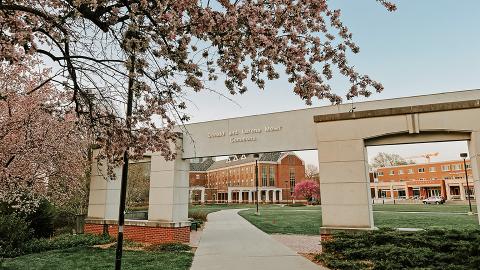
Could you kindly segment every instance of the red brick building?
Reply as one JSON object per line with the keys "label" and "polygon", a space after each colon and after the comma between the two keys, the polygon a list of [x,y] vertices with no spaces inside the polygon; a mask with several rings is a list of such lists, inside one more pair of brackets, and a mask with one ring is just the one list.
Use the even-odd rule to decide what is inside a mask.
{"label": "red brick building", "polygon": [[285,202],[292,199],[294,188],[297,183],[305,180],[305,164],[299,157],[292,152],[284,153],[274,152],[270,153],[261,154],[258,160],[258,171],[259,193],[256,193],[255,184],[255,160],[253,155],[238,155],[232,156],[225,160],[214,161],[210,158],[196,160],[190,164],[190,172],[189,176],[190,184],[190,201],[200,203],[213,203],[254,202],[257,195],[260,202],[271,203]]}
{"label": "red brick building", "polygon": [[[410,199],[414,198],[423,199],[432,196],[439,196],[443,197],[447,200],[466,200],[467,196],[467,185],[465,175],[463,160],[457,160],[455,161],[434,162],[430,163],[405,165],[379,168],[375,169],[371,174],[371,188],[372,198]],[[471,198],[474,199],[473,177],[470,167],[470,161],[467,161],[467,171],[470,182],[470,190]]]}

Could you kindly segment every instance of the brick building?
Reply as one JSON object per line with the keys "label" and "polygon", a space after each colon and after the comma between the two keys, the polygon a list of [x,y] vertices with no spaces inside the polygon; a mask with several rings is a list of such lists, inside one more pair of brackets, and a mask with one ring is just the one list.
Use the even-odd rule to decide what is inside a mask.
{"label": "brick building", "polygon": [[[406,199],[423,199],[432,196],[440,196],[448,200],[467,200],[467,188],[463,160],[452,161],[436,162],[420,164],[415,164],[377,168],[370,173],[372,198]],[[467,159],[467,170],[469,181],[471,199],[474,199],[473,179],[469,161]]]}
{"label": "brick building", "polygon": [[305,180],[305,162],[292,152],[284,153],[274,152],[270,153],[261,154],[258,160],[258,170],[259,192],[257,195],[255,189],[255,160],[253,155],[234,155],[225,160],[214,161],[213,159],[209,158],[193,160],[190,164],[190,171],[189,175],[190,187],[190,198],[191,202],[200,203],[233,203],[233,202],[244,203],[248,202],[253,203],[255,196],[258,196],[259,202],[270,203],[275,203],[284,202],[292,199],[295,184]]}

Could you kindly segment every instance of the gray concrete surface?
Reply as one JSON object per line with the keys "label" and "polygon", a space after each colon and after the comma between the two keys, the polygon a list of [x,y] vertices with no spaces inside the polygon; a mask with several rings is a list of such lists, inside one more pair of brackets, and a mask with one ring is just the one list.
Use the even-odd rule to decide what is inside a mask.
{"label": "gray concrete surface", "polygon": [[196,251],[191,270],[214,270],[218,269],[227,270],[244,270],[248,269],[277,270],[293,270],[297,269],[310,270],[326,269],[319,266],[299,255],[292,250],[271,238],[269,235],[263,232],[238,215],[239,209],[219,211],[208,215],[208,221],[201,237],[199,246]]}

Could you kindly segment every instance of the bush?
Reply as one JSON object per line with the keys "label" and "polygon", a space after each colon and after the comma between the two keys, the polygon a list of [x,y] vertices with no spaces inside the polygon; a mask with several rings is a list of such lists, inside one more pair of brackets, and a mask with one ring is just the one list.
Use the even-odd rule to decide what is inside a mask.
{"label": "bush", "polygon": [[430,230],[415,232],[403,232],[390,229],[381,229],[376,231],[352,233],[339,233],[334,235],[332,240],[322,243],[323,253],[314,258],[332,269],[449,269],[480,269],[480,230]]}
{"label": "bush", "polygon": [[207,221],[207,217],[208,213],[204,211],[189,211],[188,216],[188,217],[193,219],[196,220],[203,221],[203,222]]}
{"label": "bush", "polygon": [[73,212],[66,210],[57,209],[56,212],[53,225],[54,225],[55,233],[58,234],[58,231],[71,233],[74,228],[75,230],[76,226],[76,216]]}
{"label": "bush", "polygon": [[25,217],[26,221],[30,223],[30,226],[33,230],[34,236],[38,238],[41,237],[49,237],[53,235],[55,229],[54,224],[56,216],[55,208],[51,203],[46,200],[42,200],[36,210]]}
{"label": "bush", "polygon": [[168,243],[164,244],[152,245],[146,248],[145,249],[145,250],[152,251],[171,252],[179,252],[190,251],[191,249],[191,247],[185,244],[179,243]]}
{"label": "bush", "polygon": [[13,257],[21,255],[23,252],[25,243],[30,241],[33,234],[33,230],[29,227],[29,223],[15,213],[10,214],[4,214],[0,215],[0,257]]}
{"label": "bush", "polygon": [[110,243],[113,241],[113,238],[106,236],[101,236],[88,234],[74,235],[65,234],[56,237],[50,238],[44,238],[34,239],[29,242],[25,245],[24,253],[34,253],[46,251],[51,250],[72,248],[73,247],[90,247],[96,245]]}

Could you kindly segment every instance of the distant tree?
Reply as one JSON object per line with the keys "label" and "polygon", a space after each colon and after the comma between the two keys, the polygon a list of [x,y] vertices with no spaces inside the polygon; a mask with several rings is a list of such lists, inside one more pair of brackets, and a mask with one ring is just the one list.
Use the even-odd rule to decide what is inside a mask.
{"label": "distant tree", "polygon": [[373,158],[371,164],[369,165],[375,168],[384,167],[403,165],[413,164],[416,163],[412,160],[407,160],[399,155],[398,154],[394,154],[382,152],[380,152]]}
{"label": "distant tree", "polygon": [[320,189],[319,185],[316,181],[312,180],[305,180],[295,185],[294,194],[295,198],[300,199],[298,198],[303,198],[307,200],[309,202],[313,200],[311,199],[318,199],[320,196]]}
{"label": "distant tree", "polygon": [[149,163],[133,163],[129,165],[128,178],[129,179],[127,189],[127,198],[126,202],[127,208],[131,207],[148,205],[149,194],[150,186]]}
{"label": "distant tree", "polygon": [[318,180],[319,172],[318,167],[312,164],[307,164],[306,168],[305,169],[305,177],[308,179],[314,179]]}

